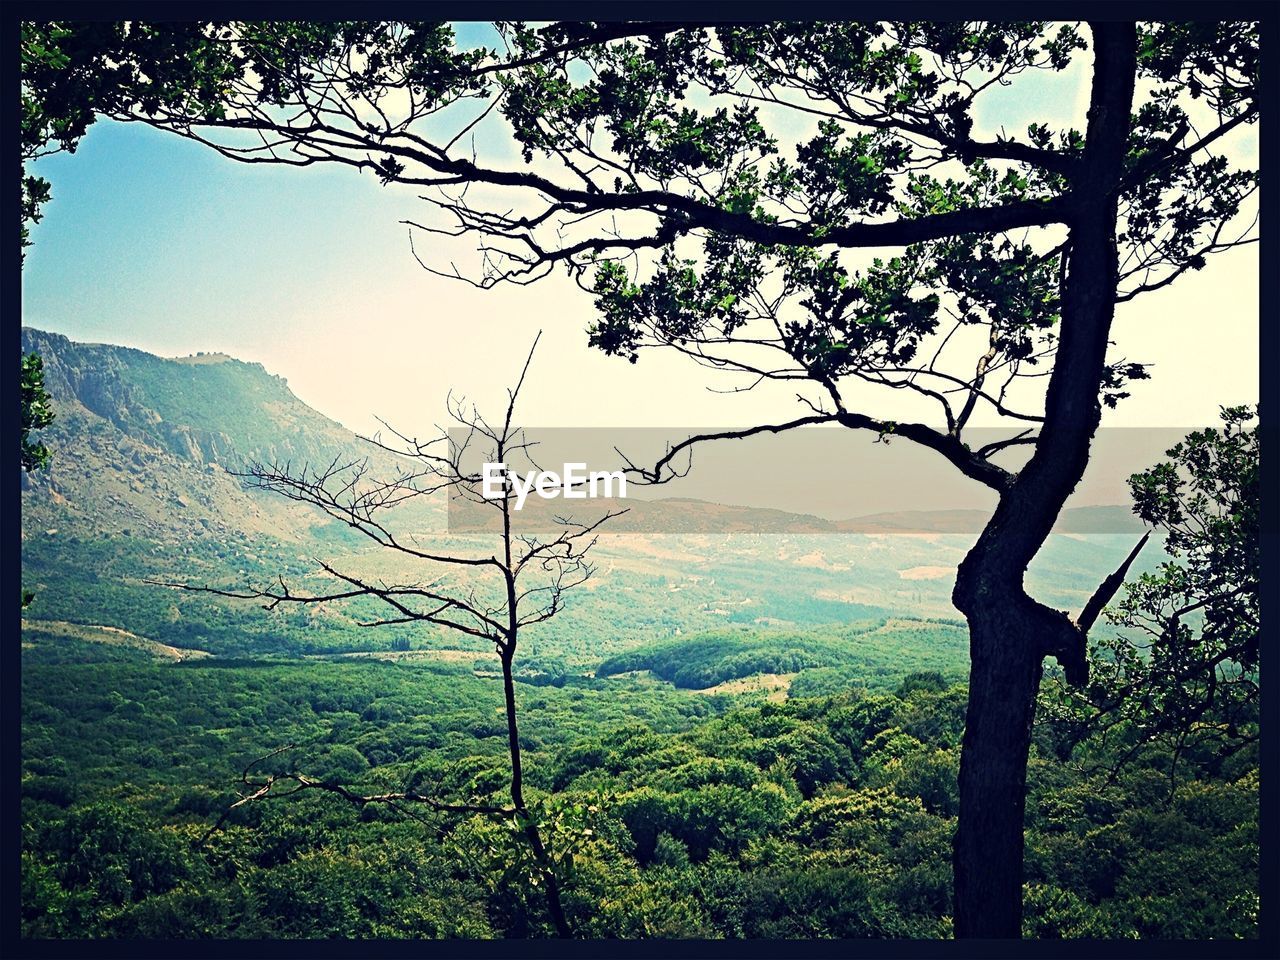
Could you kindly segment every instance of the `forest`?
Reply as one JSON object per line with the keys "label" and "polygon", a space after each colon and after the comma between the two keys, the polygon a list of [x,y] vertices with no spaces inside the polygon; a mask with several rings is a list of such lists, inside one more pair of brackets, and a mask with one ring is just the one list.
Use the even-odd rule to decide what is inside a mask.
{"label": "forest", "polygon": [[[1262,430],[1250,309],[1259,271],[1260,21],[1167,19],[710,21],[24,20],[20,23],[22,234],[13,239],[25,298],[21,354],[21,637],[6,661],[20,686],[20,932],[23,939],[919,939],[1254,940],[1277,929],[1264,903],[1261,688]],[[511,485],[490,496],[473,461],[541,470],[526,410],[566,422],[584,411],[679,419],[662,451],[616,465],[676,530],[627,529],[623,496],[588,518],[559,505],[526,528]],[[851,438],[926,455],[927,465],[890,479],[899,509],[859,515],[850,477],[779,456],[740,467],[739,480],[831,482],[841,506],[762,507],[661,496],[711,449],[815,428],[832,450]],[[259,244],[268,202],[230,201],[177,237],[177,206],[201,187],[182,174],[148,225],[122,203],[118,250],[96,253],[90,292],[58,210],[86,210],[124,174],[84,161],[102,134],[131,137],[130,182],[162,172],[165,153],[213,182],[238,167],[227,197],[262,185],[336,214],[322,254],[303,224],[277,217],[289,260]],[[336,215],[355,192],[408,239],[385,298],[357,224]],[[1153,426],[1184,414],[1171,445],[1120,472],[1098,437],[1105,426]],[[217,249],[220,273],[203,286],[137,260],[132,235],[158,264],[177,250]],[[370,408],[394,369],[414,388],[389,418]],[[1207,338],[1187,290],[1232,304]],[[489,524],[453,526],[457,502],[477,507]],[[234,240],[214,244],[215,213],[235,218]],[[115,292],[136,282],[148,307],[120,306]],[[311,365],[305,392],[283,378]]]}
{"label": "forest", "polygon": [[[22,924],[28,937],[398,938],[547,936],[552,931],[513,822],[352,804],[335,796],[305,795],[242,807],[211,832],[235,794],[235,774],[254,759],[289,744],[274,760],[371,792],[430,784],[440,795],[472,801],[500,795],[506,786],[505,728],[494,712],[498,686],[462,665],[368,661],[241,661],[163,665],[96,646],[74,662],[47,662],[37,642],[24,663],[24,794]],[[955,776],[966,691],[935,673],[917,673],[885,691],[850,685],[836,695],[752,703],[623,678],[526,689],[522,695],[528,780],[544,833],[553,839],[569,915],[579,935],[599,937],[944,937],[950,935],[950,845],[957,805]],[[1038,724],[1028,785],[1026,936],[1181,939],[1255,936],[1257,924],[1258,818],[1256,757],[1156,746],[1121,764],[1133,735],[1105,744],[1089,739],[1068,753],[1069,723]]]}

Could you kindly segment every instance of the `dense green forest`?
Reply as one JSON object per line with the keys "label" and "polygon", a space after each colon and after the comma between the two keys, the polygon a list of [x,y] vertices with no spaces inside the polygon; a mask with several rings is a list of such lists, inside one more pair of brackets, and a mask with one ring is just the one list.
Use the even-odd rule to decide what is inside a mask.
{"label": "dense green forest", "polygon": [[[210,833],[235,795],[236,774],[254,759],[291,744],[268,762],[371,790],[427,786],[440,795],[467,801],[501,795],[508,775],[498,686],[465,664],[363,660],[152,662],[139,651],[36,637],[24,652],[23,933],[35,937],[497,937],[547,934],[545,908],[528,882],[526,854],[511,822],[347,802],[329,795],[309,794],[243,805]],[[566,907],[580,934],[607,937],[946,937],[950,913],[950,844],[956,810],[955,772],[964,713],[965,689],[934,673],[916,673],[883,690],[849,682],[837,695],[773,702],[689,692],[643,678],[574,678],[562,686],[520,687],[528,783],[565,883]],[[1027,818],[1026,934],[1035,936],[1250,937],[1257,931],[1258,783],[1255,754],[1172,753],[1156,746],[1118,766],[1126,741],[1083,742],[1067,755],[1065,730],[1048,721],[1037,728]]]}
{"label": "dense green forest", "polygon": [[964,630],[959,623],[879,619],[801,633],[789,633],[776,630],[722,630],[646,645],[605,659],[595,671],[600,678],[636,671],[646,671],[681,688],[700,689],[758,674],[797,674],[820,667],[860,677],[869,685],[883,685],[922,665],[937,665],[944,651],[954,651],[953,671],[962,673]]}

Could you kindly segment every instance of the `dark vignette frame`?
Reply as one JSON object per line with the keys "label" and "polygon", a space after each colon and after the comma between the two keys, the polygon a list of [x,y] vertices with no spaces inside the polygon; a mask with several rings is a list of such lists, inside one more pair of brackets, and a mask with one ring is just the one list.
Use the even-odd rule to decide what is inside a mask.
{"label": "dark vignette frame", "polygon": [[[10,606],[7,621],[12,627],[0,633],[0,948],[7,957],[193,958],[218,957],[598,957],[774,957],[784,953],[799,957],[1112,958],[1268,957],[1280,955],[1280,682],[1273,674],[1278,642],[1264,631],[1261,655],[1260,938],[1250,941],[581,941],[230,941],[30,940],[20,938],[20,611]],[[891,14],[942,20],[1034,16],[1049,19],[1249,19],[1261,23],[1264,71],[1259,165],[1264,175],[1280,167],[1280,136],[1270,113],[1277,108],[1280,7],[1256,0],[1209,3],[1184,0],[1021,0],[897,0],[891,3],[745,0],[618,0],[608,3],[573,0],[441,0],[415,3],[402,0],[199,0],[193,3],[176,0],[21,0],[0,13],[0,76],[3,153],[0,241],[0,331],[16,354],[20,348],[21,282],[18,232],[21,164],[17,142],[20,72],[17,51],[21,19],[115,20],[412,18],[453,19],[715,19],[744,22],[778,19],[872,19]],[[1280,583],[1280,429],[1274,412],[1280,405],[1280,272],[1272,268],[1260,276],[1259,332],[1262,471],[1262,582]],[[8,482],[9,501],[0,511],[4,548],[0,560],[3,582],[19,582],[21,569],[19,478],[15,473]],[[1259,264],[1280,263],[1280,194],[1264,183],[1261,195]],[[19,432],[18,380],[10,375],[3,382],[8,436]],[[1280,619],[1280,589],[1262,594],[1263,625]]]}

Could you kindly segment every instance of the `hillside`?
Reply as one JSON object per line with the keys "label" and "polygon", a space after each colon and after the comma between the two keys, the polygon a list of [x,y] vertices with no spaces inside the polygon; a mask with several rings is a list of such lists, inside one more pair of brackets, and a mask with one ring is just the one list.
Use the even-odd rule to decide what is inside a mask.
{"label": "hillside", "polygon": [[[704,690],[752,676],[801,676],[801,687],[836,677],[840,688],[856,683],[870,688],[894,686],[906,672],[939,672],[957,679],[966,675],[967,633],[957,622],[889,619],[884,617],[800,633],[773,629],[725,629],[647,645],[603,660],[595,675],[601,679],[644,670],[678,688]],[[864,608],[864,613],[873,614],[875,608]]]}
{"label": "hillside", "polygon": [[[356,549],[363,545],[347,528],[309,507],[247,488],[232,472],[252,461],[303,464],[369,456],[372,450],[349,431],[296,398],[284,380],[255,365],[215,354],[172,360],[127,347],[77,343],[57,334],[24,328],[21,349],[41,353],[56,420],[42,435],[54,454],[49,468],[23,477],[22,518],[24,584],[38,595],[29,615],[36,621],[63,621],[128,630],[186,648],[279,648],[279,636],[310,623],[320,649],[351,644],[349,617],[327,615],[303,620],[263,617],[259,608],[173,592],[144,583],[149,578],[244,584],[310,568],[312,558]],[[415,527],[440,526],[443,506],[424,504],[422,508],[402,508]],[[383,476],[400,469],[394,457],[373,451],[371,467]]]}
{"label": "hillside", "polygon": [[[864,515],[835,523],[835,529],[847,533],[882,533],[905,534],[932,533],[977,534],[983,529],[989,517],[989,512],[978,510],[922,510]],[[1054,532],[1060,534],[1141,534],[1145,527],[1127,505],[1101,505],[1095,506],[1069,507],[1063,510],[1054,526]]]}
{"label": "hillside", "polygon": [[262,366],[211,355],[172,361],[127,347],[76,343],[62,336],[27,328],[22,331],[22,350],[40,352],[44,362],[46,387],[52,398],[57,420],[43,435],[55,455],[49,468],[25,478],[22,505],[25,531],[57,529],[60,536],[133,536],[168,544],[210,533],[222,536],[262,536],[295,541],[306,538],[323,519],[313,511],[244,490],[240,480],[227,473],[251,461],[329,462],[336,455],[355,457],[364,454],[353,434],[296,399],[283,379],[269,374]]}
{"label": "hillside", "polygon": [[[422,577],[424,570],[378,550],[318,512],[244,487],[231,472],[248,459],[323,463],[370,453],[352,433],[299,400],[280,376],[219,353],[169,360],[130,348],[72,342],[63,336],[27,329],[22,349],[41,352],[57,419],[44,438],[55,454],[51,467],[29,477],[22,495],[24,582],[39,598],[28,614],[34,624],[53,621],[127,631],[160,643],[222,656],[378,651],[407,640],[414,649],[478,649],[477,643],[420,629],[356,630],[360,609],[334,607],[266,613],[258,605],[168,590],[146,582],[154,578],[242,587],[285,576],[304,579],[319,559],[342,557],[343,565],[389,581]],[[599,574],[571,597],[562,615],[529,634],[527,652],[561,661],[570,672],[595,669],[603,659],[631,650],[728,627],[799,632],[881,618],[955,618],[950,599],[952,576],[982,516],[973,512],[945,511],[882,515],[839,524],[802,514],[673,498],[626,502],[633,511],[603,537],[595,553]],[[1054,603],[1077,609],[1094,583],[1132,546],[1132,535],[1111,533],[1133,522],[1121,508],[1090,508],[1095,534],[1053,537],[1029,575]],[[394,524],[426,541],[455,546],[464,541],[445,533],[443,504],[399,507]],[[398,469],[393,457],[372,457],[378,474]],[[896,647],[876,651],[882,658],[902,655]],[[822,658],[818,670],[839,666]]]}

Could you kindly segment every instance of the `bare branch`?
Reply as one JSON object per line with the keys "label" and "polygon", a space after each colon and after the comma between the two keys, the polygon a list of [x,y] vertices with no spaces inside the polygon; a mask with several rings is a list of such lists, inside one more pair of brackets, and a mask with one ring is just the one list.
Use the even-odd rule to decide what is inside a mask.
{"label": "bare branch", "polygon": [[1119,567],[1102,582],[1081,611],[1075,622],[1082,635],[1087,633],[1103,610],[1123,583],[1129,569],[1149,539],[1152,532],[1148,531],[1142,537]]}

